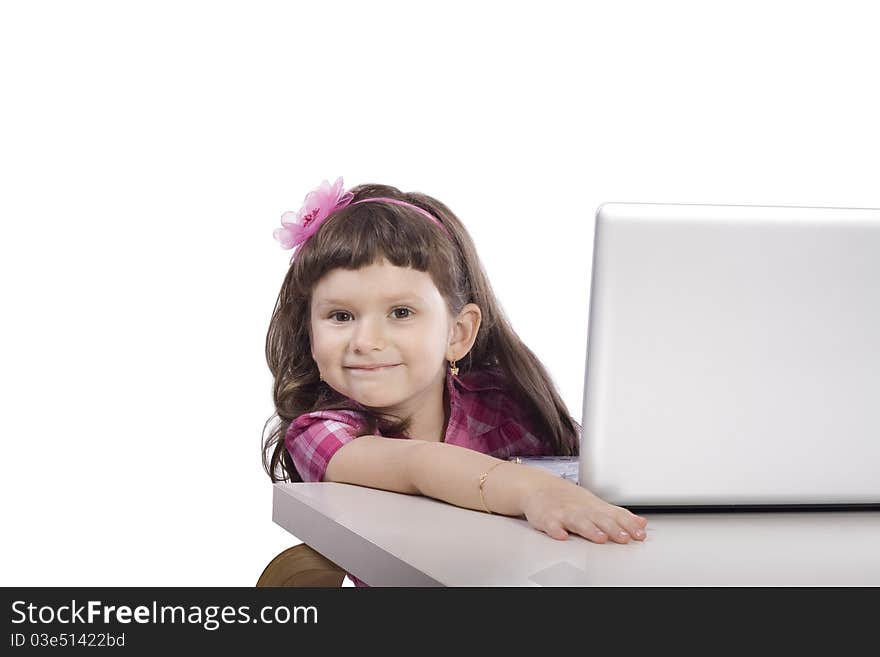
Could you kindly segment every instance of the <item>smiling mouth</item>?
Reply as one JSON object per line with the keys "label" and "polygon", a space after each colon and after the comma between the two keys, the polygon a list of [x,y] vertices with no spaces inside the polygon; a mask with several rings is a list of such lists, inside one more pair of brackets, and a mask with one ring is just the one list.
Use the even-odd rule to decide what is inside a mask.
{"label": "smiling mouth", "polygon": [[347,368],[353,371],[364,372],[369,372],[389,370],[397,366],[397,364],[393,365],[383,366],[369,368],[363,367],[353,367]]}

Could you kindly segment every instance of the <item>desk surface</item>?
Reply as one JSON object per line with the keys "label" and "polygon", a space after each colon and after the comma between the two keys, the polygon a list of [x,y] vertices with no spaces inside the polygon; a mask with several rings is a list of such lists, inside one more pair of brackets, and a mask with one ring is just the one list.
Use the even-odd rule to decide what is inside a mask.
{"label": "desk surface", "polygon": [[595,544],[575,535],[562,542],[532,528],[525,520],[464,509],[432,499],[336,483],[283,483],[274,485],[273,520],[370,586],[880,586],[880,511],[803,511],[688,513],[643,513],[648,519],[648,538],[643,542]]}

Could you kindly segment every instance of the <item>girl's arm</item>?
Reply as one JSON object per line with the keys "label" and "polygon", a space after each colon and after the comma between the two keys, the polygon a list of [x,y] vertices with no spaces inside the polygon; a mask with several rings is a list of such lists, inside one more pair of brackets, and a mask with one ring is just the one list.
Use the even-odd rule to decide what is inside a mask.
{"label": "girl's arm", "polygon": [[622,508],[607,503],[580,486],[542,469],[500,460],[473,450],[444,443],[373,436],[362,436],[339,448],[329,463],[323,480],[354,484],[403,493],[427,495],[458,506],[485,511],[479,489],[480,475],[489,472],[483,487],[483,497],[490,512],[513,516],[524,516],[535,527],[558,539],[565,539],[571,531],[599,544],[608,540],[622,543],[644,539],[646,520]]}

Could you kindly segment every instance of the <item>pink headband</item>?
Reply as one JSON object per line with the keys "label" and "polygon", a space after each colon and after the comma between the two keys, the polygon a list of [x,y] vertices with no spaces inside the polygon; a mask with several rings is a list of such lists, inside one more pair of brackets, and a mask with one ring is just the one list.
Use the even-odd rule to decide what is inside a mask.
{"label": "pink headband", "polygon": [[353,196],[352,192],[343,192],[343,180],[340,176],[332,186],[325,179],[319,187],[307,194],[302,207],[296,212],[285,212],[281,217],[282,228],[276,228],[273,234],[283,249],[291,249],[303,243],[313,235],[327,218],[337,211],[347,206],[370,201],[381,201],[412,208],[435,223],[449,235],[448,231],[438,219],[424,209],[402,200],[385,197],[373,197],[352,202]]}

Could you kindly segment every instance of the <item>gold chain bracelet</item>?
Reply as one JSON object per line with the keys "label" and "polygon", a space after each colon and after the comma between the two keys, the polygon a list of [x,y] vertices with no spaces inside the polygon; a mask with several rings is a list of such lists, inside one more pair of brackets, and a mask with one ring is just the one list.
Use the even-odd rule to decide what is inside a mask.
{"label": "gold chain bracelet", "polygon": [[479,479],[479,491],[482,503],[487,513],[492,514],[485,501],[483,494],[483,486],[490,472],[495,468],[504,463],[510,462],[521,463],[520,458],[516,458],[510,461],[500,461],[491,466],[488,470],[481,475]]}

